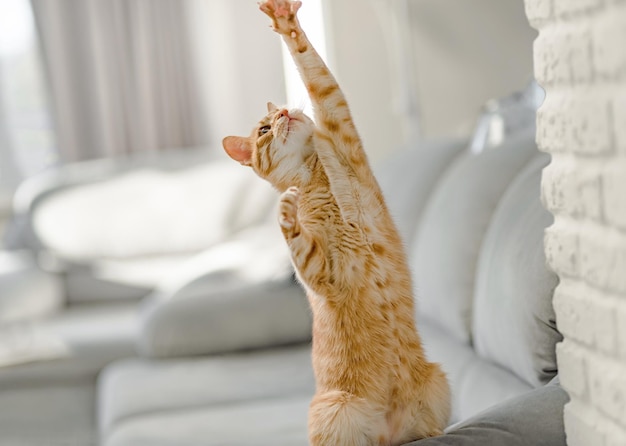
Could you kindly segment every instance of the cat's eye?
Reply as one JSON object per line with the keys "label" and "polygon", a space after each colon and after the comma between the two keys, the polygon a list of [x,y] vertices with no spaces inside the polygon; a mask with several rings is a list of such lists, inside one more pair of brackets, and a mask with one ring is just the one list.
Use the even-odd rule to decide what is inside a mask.
{"label": "cat's eye", "polygon": [[266,125],[259,128],[258,135],[259,137],[264,135],[270,131],[271,130],[271,126],[270,125]]}

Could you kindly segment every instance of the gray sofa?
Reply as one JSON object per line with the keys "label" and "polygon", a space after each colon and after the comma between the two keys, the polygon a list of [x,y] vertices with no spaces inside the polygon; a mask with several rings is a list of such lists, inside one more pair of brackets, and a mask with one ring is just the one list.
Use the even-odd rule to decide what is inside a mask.
{"label": "gray sofa", "polygon": [[[453,389],[453,418],[447,436],[413,442],[420,445],[565,445],[561,409],[567,398],[557,381],[555,345],[560,339],[552,308],[552,293],[558,279],[546,268],[543,253],[543,230],[552,220],[540,203],[540,176],[549,158],[536,150],[533,130],[521,133],[493,149],[471,154],[464,140],[425,144],[399,151],[375,170],[406,243],[415,280],[418,326],[430,358],[441,363],[448,374]],[[310,316],[305,296],[294,280],[272,210],[265,210],[213,244],[208,243],[148,289],[139,304],[125,303],[133,315],[121,350],[92,362],[87,372],[74,374],[91,383],[99,366],[95,392],[82,402],[95,411],[99,442],[104,446],[175,445],[306,445],[306,413],[314,388],[310,359]],[[0,427],[3,427],[2,392],[20,381],[34,399],[33,381],[24,380],[23,366],[0,371]],[[47,374],[71,382],[62,371],[69,360],[60,358],[53,374],[50,362],[30,365],[40,379],[39,387],[46,389]],[[125,349],[134,344],[136,355]],[[101,346],[107,343],[97,339],[92,342]],[[94,259],[81,259],[85,266]],[[82,360],[79,353],[71,361]]]}

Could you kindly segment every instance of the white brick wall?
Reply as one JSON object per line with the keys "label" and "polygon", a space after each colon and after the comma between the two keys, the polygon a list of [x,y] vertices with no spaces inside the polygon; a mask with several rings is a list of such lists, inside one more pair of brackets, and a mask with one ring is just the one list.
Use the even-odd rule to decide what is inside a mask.
{"label": "white brick wall", "polygon": [[552,163],[543,171],[542,196],[545,207],[555,215],[554,224],[546,231],[545,246],[548,263],[559,275],[560,283],[555,292],[554,301],[558,325],[565,339],[556,349],[562,385],[572,397],[565,410],[566,432],[569,446],[626,446],[626,0],[525,0],[527,18],[540,33],[534,44],[535,77],[546,90],[546,99],[537,116],[537,142],[541,149],[552,154]]}

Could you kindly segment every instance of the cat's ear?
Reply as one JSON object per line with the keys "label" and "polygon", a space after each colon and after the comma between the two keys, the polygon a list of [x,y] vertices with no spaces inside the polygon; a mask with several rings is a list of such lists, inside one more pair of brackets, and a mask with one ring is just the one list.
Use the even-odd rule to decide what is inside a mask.
{"label": "cat's ear", "polygon": [[252,151],[252,145],[249,138],[237,136],[229,136],[222,139],[223,146],[226,152],[229,156],[243,165],[249,166],[251,165]]}
{"label": "cat's ear", "polygon": [[267,105],[267,109],[268,113],[270,113],[274,112],[278,110],[278,107],[274,104],[272,102],[268,102]]}

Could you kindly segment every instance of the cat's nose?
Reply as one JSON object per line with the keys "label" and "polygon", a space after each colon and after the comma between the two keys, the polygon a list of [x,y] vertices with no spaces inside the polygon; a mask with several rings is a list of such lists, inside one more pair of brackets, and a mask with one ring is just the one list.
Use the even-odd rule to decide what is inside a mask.
{"label": "cat's nose", "polygon": [[282,109],[279,113],[279,117],[287,117],[289,118],[288,110],[286,109]]}

